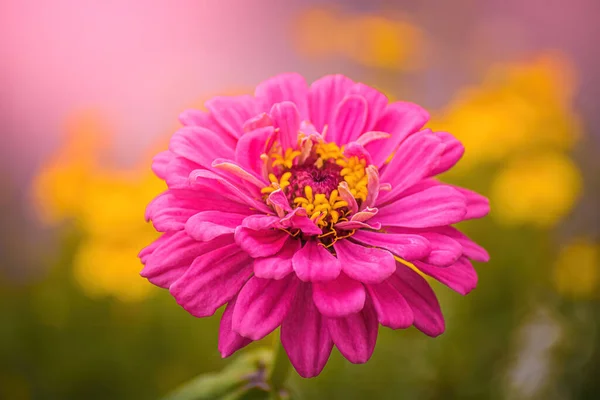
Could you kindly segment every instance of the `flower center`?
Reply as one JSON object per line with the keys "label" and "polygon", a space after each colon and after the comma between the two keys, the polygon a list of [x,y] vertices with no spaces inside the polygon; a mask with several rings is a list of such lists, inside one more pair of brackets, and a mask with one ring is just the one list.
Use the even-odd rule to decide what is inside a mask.
{"label": "flower center", "polygon": [[[344,153],[344,148],[338,147],[335,143],[315,142],[303,142],[298,144],[304,151],[287,149],[284,153],[278,144],[274,145],[269,155],[264,157],[269,175],[270,185],[261,190],[266,197],[280,188],[293,208],[303,207],[308,215],[325,233],[335,232],[334,224],[346,220],[349,213],[348,202],[353,197],[358,205],[366,200],[368,179],[366,172],[366,161],[356,156],[347,157]],[[343,196],[340,192],[340,186],[344,183],[345,191]]]}
{"label": "flower center", "polygon": [[328,198],[332,191],[336,189],[342,180],[340,175],[341,167],[331,161],[323,164],[321,168],[313,164],[298,166],[293,166],[290,170],[291,174],[290,181],[290,185],[287,192],[288,199],[292,202],[296,197],[304,195],[304,187],[310,186],[315,194],[323,194]]}

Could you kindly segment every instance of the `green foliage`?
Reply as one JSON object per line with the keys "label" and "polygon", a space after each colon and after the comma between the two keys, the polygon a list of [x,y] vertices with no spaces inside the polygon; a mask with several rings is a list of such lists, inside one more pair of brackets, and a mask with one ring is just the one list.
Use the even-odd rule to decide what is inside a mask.
{"label": "green foliage", "polygon": [[[373,358],[366,365],[351,365],[335,350],[322,375],[312,379],[302,379],[291,370],[286,380],[269,373],[272,354],[264,349],[265,343],[253,344],[230,360],[222,360],[216,350],[219,315],[206,319],[196,319],[177,306],[166,291],[158,290],[142,303],[122,303],[109,299],[88,299],[72,278],[71,255],[79,240],[76,233],[64,238],[62,253],[48,274],[35,283],[19,287],[4,285],[0,293],[0,399],[156,399],[172,393],[167,399],[266,399],[270,395],[263,386],[252,385],[249,378],[263,367],[266,380],[274,381],[293,399],[498,399],[511,398],[554,399],[566,392],[574,398],[596,398],[599,389],[593,371],[600,358],[596,345],[600,340],[597,301],[593,299],[563,300],[554,292],[548,270],[555,253],[550,234],[539,230],[502,228],[490,222],[475,221],[461,227],[490,250],[492,262],[477,266],[480,278],[479,287],[465,298],[432,281],[446,316],[447,332],[436,339],[429,338],[413,328],[397,331],[382,328]],[[548,372],[530,397],[524,397],[512,374],[530,350],[522,338],[533,318],[541,312],[558,333],[556,341],[547,348],[541,358]],[[536,339],[542,343],[548,335],[542,329]]]}
{"label": "green foliage", "polygon": [[265,387],[264,378],[267,370],[271,364],[271,351],[263,349],[259,349],[239,356],[220,372],[202,375],[185,384],[170,395],[166,396],[163,400],[255,400],[268,398],[268,388]]}

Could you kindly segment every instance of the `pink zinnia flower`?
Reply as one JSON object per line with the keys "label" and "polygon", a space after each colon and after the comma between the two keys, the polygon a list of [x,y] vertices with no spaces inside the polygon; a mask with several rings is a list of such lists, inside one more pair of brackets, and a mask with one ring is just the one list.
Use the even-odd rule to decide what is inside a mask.
{"label": "pink zinnia flower", "polygon": [[219,349],[224,358],[255,340],[261,339],[281,325],[281,342],[297,372],[305,378],[318,375],[326,363],[334,344],[351,363],[364,363],[372,356],[380,324],[395,330],[413,325],[427,335],[437,336],[446,329],[438,301],[428,283],[415,269],[465,295],[476,286],[477,276],[470,260],[488,261],[486,251],[450,225],[468,219],[483,217],[490,209],[486,198],[468,190],[438,182],[432,177],[451,168],[464,153],[463,145],[450,134],[423,129],[429,114],[419,106],[406,102],[389,103],[379,91],[340,75],[326,76],[309,86],[298,74],[283,74],[259,84],[253,96],[218,97],[206,102],[207,112],[188,110],[179,117],[184,126],[172,136],[169,149],[155,157],[153,170],[169,187],[148,206],[147,217],[163,235],[139,254],[145,266],[141,274],[156,285],[168,289],[178,303],[194,316],[207,317],[226,304],[219,331]]}

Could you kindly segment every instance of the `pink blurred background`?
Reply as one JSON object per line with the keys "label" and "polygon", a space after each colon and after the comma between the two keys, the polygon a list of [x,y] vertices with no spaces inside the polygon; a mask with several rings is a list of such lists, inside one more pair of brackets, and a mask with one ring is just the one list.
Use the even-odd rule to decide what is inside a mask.
{"label": "pink blurred background", "polygon": [[[177,112],[208,95],[233,88],[251,87],[262,79],[281,71],[296,70],[312,78],[332,71],[350,73],[357,69],[342,60],[329,59],[316,64],[298,56],[293,47],[293,17],[304,8],[337,4],[331,1],[220,0],[192,1],[78,1],[74,0],[40,1],[25,0],[0,2],[0,72],[2,144],[2,160],[12,175],[25,180],[45,156],[59,144],[65,118],[71,113],[90,108],[98,109],[115,129],[119,157],[126,163],[155,139],[172,129]],[[517,59],[539,49],[560,49],[575,61],[581,74],[582,89],[579,100],[584,111],[588,110],[593,133],[598,127],[597,117],[591,114],[598,97],[600,57],[591,38],[600,36],[600,28],[596,22],[599,5],[595,0],[558,1],[468,1],[440,2],[428,0],[416,3],[392,1],[346,1],[337,6],[358,12],[400,9],[410,14],[428,36],[437,39],[428,42],[425,55],[428,69],[402,79],[405,86],[422,89],[415,96],[428,107],[441,106],[458,86],[476,81],[486,67],[497,61]]]}

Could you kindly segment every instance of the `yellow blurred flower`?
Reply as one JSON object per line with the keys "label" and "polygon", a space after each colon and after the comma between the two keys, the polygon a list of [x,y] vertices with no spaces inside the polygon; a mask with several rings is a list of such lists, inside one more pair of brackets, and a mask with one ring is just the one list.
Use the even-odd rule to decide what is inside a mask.
{"label": "yellow blurred flower", "polygon": [[493,207],[492,215],[501,223],[507,225],[531,224],[540,227],[550,227],[569,213],[580,193],[582,184],[579,171],[567,154],[581,135],[579,119],[573,109],[574,71],[564,56],[556,54],[545,54],[531,62],[504,65],[493,68],[481,84],[464,90],[438,115],[434,116],[430,125],[432,129],[449,131],[462,141],[466,149],[464,157],[447,175],[462,175],[473,172],[485,165],[500,165],[500,171],[492,180],[490,196]]}
{"label": "yellow blurred flower", "polygon": [[89,186],[89,177],[100,168],[100,156],[105,153],[108,145],[107,127],[103,125],[95,114],[89,112],[80,114],[68,121],[66,126],[67,136],[65,143],[47,163],[40,168],[40,172],[36,178],[33,187],[34,200],[40,217],[45,222],[49,224],[55,224],[66,218],[77,216],[82,204],[79,199],[82,188]]}
{"label": "yellow blurred flower", "polygon": [[564,57],[557,55],[545,55],[530,63],[504,65],[491,70],[481,85],[463,90],[458,95],[441,114],[433,118],[431,125],[434,129],[447,130],[459,138],[467,149],[465,155],[454,171],[460,173],[485,163],[496,162],[520,153],[525,154],[549,149],[564,151],[571,149],[580,134],[579,122],[572,108],[572,95],[574,84],[574,73]]}
{"label": "yellow blurred flower", "polygon": [[140,248],[149,243],[148,241],[134,240],[130,243],[120,245],[116,242],[104,241],[93,238],[83,243],[75,256],[73,273],[78,283],[89,297],[100,298],[109,295],[123,301],[136,301],[144,299],[149,293],[151,286],[139,276],[139,262],[135,257]]}
{"label": "yellow blurred flower", "polygon": [[351,15],[333,9],[312,8],[299,15],[294,31],[298,50],[303,54],[310,57],[320,57],[343,56],[365,67],[399,70],[413,69],[418,66],[420,56],[424,41],[424,34],[419,28],[410,22],[406,16],[401,15],[396,18],[380,15],[368,15],[363,14]]}
{"label": "yellow blurred flower", "polygon": [[553,275],[553,280],[556,291],[565,297],[574,298],[588,298],[596,296],[599,287],[600,277],[600,246],[589,239],[579,239],[571,243],[561,249],[554,266]]}
{"label": "yellow blurred flower", "polygon": [[126,170],[113,167],[105,155],[106,142],[110,136],[94,114],[79,115],[70,125],[68,139],[65,145],[49,163],[42,167],[33,187],[35,202],[41,219],[50,225],[68,219],[78,223],[85,236],[74,257],[74,276],[86,294],[94,297],[113,296],[124,301],[142,300],[151,291],[151,285],[138,276],[141,266],[137,257],[139,250],[157,237],[153,228],[144,221],[143,214],[146,204],[156,195],[164,189],[163,183],[152,175],[147,159],[142,167]]}
{"label": "yellow blurred flower", "polygon": [[501,223],[506,225],[531,224],[541,227],[550,227],[566,215],[571,209],[580,194],[582,184],[579,171],[570,158],[559,153],[541,153],[530,156],[519,157],[512,160],[499,173],[492,184],[491,191],[491,203],[493,207],[492,215]]}

